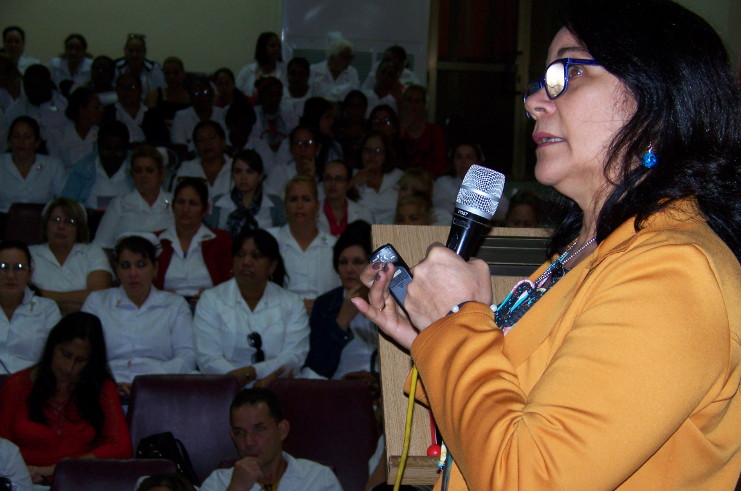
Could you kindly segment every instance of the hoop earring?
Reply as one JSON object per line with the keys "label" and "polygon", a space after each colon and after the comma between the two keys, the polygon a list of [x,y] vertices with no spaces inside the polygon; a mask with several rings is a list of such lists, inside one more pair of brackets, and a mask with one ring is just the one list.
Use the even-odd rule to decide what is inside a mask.
{"label": "hoop earring", "polygon": [[650,145],[647,151],[641,156],[641,160],[642,164],[645,168],[650,169],[657,165],[658,161],[658,157],[656,155],[653,151],[652,145]]}

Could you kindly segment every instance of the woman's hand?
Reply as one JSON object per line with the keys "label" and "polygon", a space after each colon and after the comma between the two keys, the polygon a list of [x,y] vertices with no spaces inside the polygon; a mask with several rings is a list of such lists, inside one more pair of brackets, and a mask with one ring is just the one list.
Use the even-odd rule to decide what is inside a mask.
{"label": "woman's hand", "polygon": [[55,469],[55,465],[48,466],[27,466],[32,482],[35,484],[49,483],[54,473]]}
{"label": "woman's hand", "polygon": [[484,261],[474,258],[467,262],[457,254],[438,243],[431,245],[424,260],[412,269],[413,280],[408,286],[404,306],[413,324],[421,331],[434,322],[448,314],[452,307],[467,301],[475,301],[490,305],[492,300],[491,278],[488,266]]}
{"label": "woman's hand", "polygon": [[117,383],[117,388],[119,395],[119,396],[128,397],[130,396],[132,384],[128,383],[122,383]]}
{"label": "woman's hand", "polygon": [[352,321],[358,313],[358,309],[352,302],[353,298],[358,297],[367,300],[369,291],[368,287],[367,287],[361,283],[357,286],[347,291],[339,312],[336,318],[336,321],[340,328],[347,330]]}
{"label": "woman's hand", "polygon": [[252,366],[246,366],[229,371],[227,374],[234,376],[237,380],[240,387],[242,387],[256,379],[256,369]]}
{"label": "woman's hand", "polygon": [[312,312],[315,299],[311,299],[305,298],[303,299],[304,307],[308,316],[311,316],[311,312]]}
{"label": "woman's hand", "polygon": [[258,388],[269,388],[270,384],[276,379],[283,375],[283,378],[293,378],[293,369],[286,369],[286,367],[281,367],[276,370],[270,374],[263,378],[258,380],[254,383],[253,387]]}
{"label": "woman's hand", "polygon": [[388,287],[388,283],[393,276],[394,268],[392,264],[383,265],[382,263],[376,262],[366,267],[361,274],[361,282],[370,288],[367,301],[359,297],[353,298],[352,303],[369,319],[404,348],[409,349],[418,332],[406,317],[404,313],[391,296]]}

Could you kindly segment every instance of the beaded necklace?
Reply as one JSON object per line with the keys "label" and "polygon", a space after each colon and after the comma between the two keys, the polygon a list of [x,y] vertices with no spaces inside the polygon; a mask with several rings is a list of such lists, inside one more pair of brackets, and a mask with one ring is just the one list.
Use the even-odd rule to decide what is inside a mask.
{"label": "beaded necklace", "polygon": [[556,258],[548,267],[544,273],[534,282],[527,279],[518,282],[504,300],[497,308],[495,312],[495,322],[506,334],[527,311],[556,283],[570,270],[565,268],[566,263],[574,258],[595,241],[597,237],[593,237],[572,254],[571,252],[578,239],[573,242],[560,257]]}

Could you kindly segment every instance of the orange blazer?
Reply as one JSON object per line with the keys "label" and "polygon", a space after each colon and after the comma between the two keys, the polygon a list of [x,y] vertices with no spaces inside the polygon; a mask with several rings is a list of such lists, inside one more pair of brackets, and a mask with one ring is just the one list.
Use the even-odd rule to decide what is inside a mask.
{"label": "orange blazer", "polygon": [[[489,307],[475,302],[464,305],[459,313],[442,318],[421,333],[411,347],[427,399],[454,460],[449,490],[634,489],[733,489],[741,470],[741,264],[701,217],[693,200],[686,200],[653,217],[641,231],[635,232],[633,219],[625,223],[604,240],[595,251],[561,279],[504,337],[495,324]],[[531,278],[537,278],[548,265],[543,265]]]}

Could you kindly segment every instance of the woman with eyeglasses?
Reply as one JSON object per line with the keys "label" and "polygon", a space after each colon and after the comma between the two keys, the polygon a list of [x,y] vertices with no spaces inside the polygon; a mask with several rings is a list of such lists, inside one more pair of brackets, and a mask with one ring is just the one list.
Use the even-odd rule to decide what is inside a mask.
{"label": "woman with eyeglasses", "polygon": [[7,438],[18,446],[34,484],[49,485],[53,482],[56,464],[65,459],[123,459],[132,456],[131,438],[108,365],[106,343],[99,318],[87,313],[77,312],[63,317],[43,339],[43,349],[33,366],[9,377],[0,389],[0,437]]}
{"label": "woman with eyeglasses", "polygon": [[37,153],[42,143],[39,124],[35,119],[28,116],[19,116],[11,123],[8,133],[8,143],[10,152],[0,154],[0,207],[0,212],[7,213],[13,203],[45,203],[61,194],[64,185],[65,175],[64,167],[58,159]]}
{"label": "woman with eyeglasses", "polygon": [[302,300],[298,295],[283,288],[286,272],[277,242],[271,234],[261,229],[246,229],[234,240],[232,250],[234,278],[203,293],[197,306],[194,321],[194,337],[197,361],[201,372],[233,375],[241,386],[258,381],[265,383],[278,376],[290,376],[302,367],[309,349],[309,332],[308,319]]}
{"label": "woman with eyeglasses", "polygon": [[265,189],[271,194],[284,196],[286,183],[293,177],[297,175],[306,176],[317,181],[317,159],[322,146],[317,136],[317,132],[308,126],[300,125],[294,128],[289,135],[290,149],[290,156],[286,162],[276,162],[272,169],[268,171],[265,183]]}
{"label": "woman with eyeglasses", "polygon": [[344,162],[340,160],[329,161],[325,168],[322,180],[325,198],[321,203],[321,209],[318,216],[317,227],[322,231],[336,237],[340,236],[350,223],[360,220],[370,224],[374,223],[370,210],[357,202],[360,194],[350,185],[352,174],[350,167]]}
{"label": "woman with eyeglasses", "polygon": [[222,129],[222,134],[225,130],[225,109],[214,105],[214,92],[209,80],[205,78],[197,78],[189,86],[191,106],[185,109],[176,112],[171,129],[171,142],[176,145],[187,147],[186,153],[199,152],[195,135],[195,131],[199,123],[211,121],[217,123]]}
{"label": "woman with eyeglasses", "polygon": [[142,145],[132,152],[131,161],[131,174],[134,182],[135,190],[124,196],[113,198],[101,220],[95,235],[94,242],[105,249],[112,249],[116,241],[122,234],[130,232],[153,232],[165,229],[171,226],[174,222],[171,206],[171,195],[162,188],[164,178],[163,157],[157,149],[149,145]]}
{"label": "woman with eyeglasses", "polygon": [[0,317],[0,373],[10,374],[27,368],[37,361],[42,349],[43,341],[52,328],[61,317],[59,309],[53,300],[39,296],[30,288],[33,269],[31,252],[24,243],[16,241],[1,241],[0,246],[0,306],[2,310]]}
{"label": "woman with eyeglasses", "polygon": [[374,223],[383,224],[393,224],[395,216],[395,208],[398,197],[398,182],[403,173],[400,169],[396,168],[394,156],[388,141],[380,132],[371,131],[362,139],[360,147],[360,160],[362,164],[362,168],[352,176],[351,185],[357,188],[360,195],[359,203],[370,210],[374,218]]}
{"label": "woman with eyeglasses", "polygon": [[96,292],[90,295],[81,309],[97,316],[102,324],[108,349],[109,363],[120,393],[125,396],[129,396],[132,382],[137,375],[190,373],[196,368],[192,337],[192,314],[183,296],[159,290],[154,284],[159,265],[156,254],[158,242],[156,237],[151,234],[125,236],[117,241],[114,251],[114,259],[116,274],[120,281],[120,286]]}
{"label": "woman with eyeglasses", "polygon": [[362,280],[371,287],[370,304],[355,299],[357,307],[411,353],[425,388],[422,397],[430,406],[450,455],[440,483],[449,489],[732,489],[738,481],[741,462],[741,212],[738,184],[741,171],[741,89],[720,38],[702,18],[669,0],[626,0],[619,2],[573,1],[562,7],[563,25],[549,46],[544,76],[527,87],[524,106],[534,122],[537,179],[562,193],[566,214],[551,239],[550,259],[493,307],[489,265],[475,258],[467,262],[446,248],[433,246],[415,269],[404,303],[409,318],[400,317],[386,287],[395,270],[376,264],[365,269]]}
{"label": "woman with eyeglasses", "polygon": [[94,291],[109,288],[112,284],[112,273],[106,253],[97,245],[90,243],[90,235],[87,225],[86,212],[80,204],[67,198],[57,198],[48,204],[43,214],[42,225],[42,238],[44,243],[29,247],[35,266],[33,272],[33,282],[43,296],[56,301],[63,315],[79,310],[89,294]]}
{"label": "woman with eyeglasses", "polygon": [[[384,135],[387,140],[390,144],[398,168],[406,168],[406,160],[404,150],[404,145],[400,136],[400,125],[396,110],[390,106],[385,104],[381,104],[372,109],[368,117],[368,121],[372,130],[379,132]],[[361,162],[353,162],[353,166],[360,167]]]}
{"label": "woman with eyeglasses", "polygon": [[278,240],[289,280],[286,288],[302,296],[308,314],[311,313],[314,299],[321,294],[339,285],[339,277],[331,268],[332,247],[337,239],[317,227],[317,219],[320,203],[317,197],[317,189],[315,180],[307,176],[297,175],[286,183],[284,202],[288,224],[267,230]]}
{"label": "woman with eyeglasses", "polygon": [[286,223],[283,201],[278,196],[267,192],[263,183],[265,179],[263,160],[257,151],[250,149],[241,149],[233,158],[231,166],[231,173],[233,185],[231,192],[214,198],[213,210],[206,220],[207,224],[212,227],[227,231],[233,239],[244,229],[267,228],[281,226]]}

